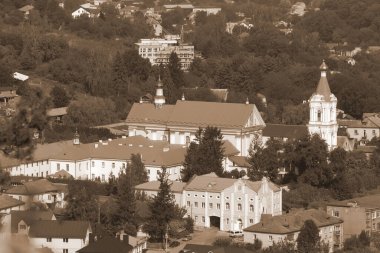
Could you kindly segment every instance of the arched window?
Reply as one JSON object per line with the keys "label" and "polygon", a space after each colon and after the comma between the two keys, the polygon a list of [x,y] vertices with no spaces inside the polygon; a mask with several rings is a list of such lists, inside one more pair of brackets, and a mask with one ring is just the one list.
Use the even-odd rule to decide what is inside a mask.
{"label": "arched window", "polygon": [[230,204],[228,202],[225,204],[226,210],[230,210]]}
{"label": "arched window", "polygon": [[238,210],[241,211],[242,210],[242,206],[239,202],[238,206]]}
{"label": "arched window", "polygon": [[250,205],[250,212],[254,212],[254,206],[252,205]]}

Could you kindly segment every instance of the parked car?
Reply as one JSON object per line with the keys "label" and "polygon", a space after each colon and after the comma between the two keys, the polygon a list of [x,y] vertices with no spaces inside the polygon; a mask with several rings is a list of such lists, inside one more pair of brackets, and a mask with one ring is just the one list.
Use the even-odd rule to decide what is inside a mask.
{"label": "parked car", "polygon": [[243,236],[243,232],[241,231],[230,231],[229,234],[230,237],[242,237]]}

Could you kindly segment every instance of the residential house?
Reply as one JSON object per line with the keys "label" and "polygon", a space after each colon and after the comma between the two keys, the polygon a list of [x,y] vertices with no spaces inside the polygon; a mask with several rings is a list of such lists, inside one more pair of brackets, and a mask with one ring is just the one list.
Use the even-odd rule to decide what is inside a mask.
{"label": "residential house", "polygon": [[380,122],[374,121],[371,120],[367,118],[366,120],[338,120],[339,128],[345,131],[348,137],[355,140],[356,142],[360,144],[364,144],[373,139],[380,136]]}
{"label": "residential house", "polygon": [[[185,208],[188,216],[194,218],[195,226],[204,227],[218,227],[221,231],[238,230],[260,222],[261,214],[276,215],[281,215],[282,211],[282,192],[280,188],[265,178],[261,181],[253,182],[249,180],[242,179],[220,178],[214,173],[200,176],[195,176],[187,183],[173,184],[173,189],[175,189],[175,198],[176,204]],[[155,196],[159,190],[159,183],[155,182],[150,182],[136,186],[136,190],[144,191],[149,196]]]}
{"label": "residential house", "polygon": [[265,146],[265,144],[268,140],[272,138],[272,139],[284,141],[284,142],[290,140],[288,141],[299,139],[308,136],[309,132],[308,131],[308,127],[305,125],[296,125],[274,124],[270,124],[268,123],[263,130],[262,135],[262,142]]}
{"label": "residential house", "polygon": [[52,183],[45,179],[41,179],[39,180],[26,182],[21,185],[16,186],[9,189],[4,193],[8,195],[25,203],[25,209],[29,209],[33,203],[39,202],[45,204],[53,206],[64,207],[65,205],[64,197],[67,190],[62,189],[67,187],[67,185],[57,184]]}
{"label": "residential house", "polygon": [[191,4],[165,4],[167,5],[163,5],[164,9],[167,11],[175,10],[177,8],[183,9],[187,9],[191,10],[195,7]]}
{"label": "residential house", "polygon": [[0,106],[2,105],[7,106],[12,100],[18,96],[16,93],[16,89],[13,87],[0,87]]}
{"label": "residential house", "polygon": [[142,39],[137,43],[139,55],[143,58],[148,59],[152,65],[168,64],[171,53],[174,52],[176,53],[179,59],[181,66],[181,70],[187,71],[194,59],[194,46],[186,43],[182,43],[179,35],[165,35],[165,38]]}
{"label": "residential house", "polygon": [[97,6],[90,3],[86,3],[81,5],[80,6],[80,7],[74,11],[73,11],[71,15],[74,19],[78,18],[83,15],[84,16],[86,16],[90,18],[98,17],[100,12],[100,11]]}
{"label": "residential house", "polygon": [[31,223],[27,228],[27,234],[29,238],[31,244],[36,248],[49,248],[55,253],[74,253],[89,244],[89,237],[92,230],[89,221],[69,221],[47,220],[39,220]]}
{"label": "residential house", "polygon": [[46,220],[56,220],[56,218],[51,210],[43,211],[40,210],[36,211],[20,211],[12,210],[10,214],[10,219],[5,223],[9,225],[6,231],[12,234],[26,235],[27,231],[27,226],[30,226],[33,222],[37,221]]}
{"label": "residential house", "polygon": [[261,134],[261,130],[266,126],[259,112],[254,104],[223,103],[179,100],[173,105],[165,104],[165,98],[163,95],[163,89],[161,81],[159,80],[154,101],[152,104],[146,103],[134,103],[127,117],[126,122],[128,126],[129,136],[136,136],[140,135],[153,140],[164,140],[172,144],[179,144],[184,145],[188,144],[195,139],[195,135],[199,128],[204,128],[208,126],[216,127],[220,129],[224,140],[230,142],[240,152],[237,155],[247,156],[251,144],[256,137]]}
{"label": "residential house", "polygon": [[343,235],[345,239],[349,238],[354,235],[358,235],[364,230],[370,234],[376,232],[380,232],[380,194],[376,194],[374,195],[369,195],[362,197],[347,200],[332,202],[327,204],[326,209],[328,214],[341,219],[344,221],[343,228],[344,226],[344,231]]}
{"label": "residential house", "polygon": [[54,122],[59,124],[63,122],[62,120],[65,115],[67,115],[67,111],[68,107],[61,107],[57,108],[52,108],[47,110],[46,114],[51,125]]}
{"label": "residential house", "polygon": [[24,82],[28,80],[29,78],[29,76],[23,74],[18,72],[14,72],[13,74],[13,78],[20,81]]}
{"label": "residential house", "polygon": [[104,236],[90,241],[89,245],[77,251],[77,253],[115,253],[113,252],[122,253],[142,253],[145,248],[146,250],[147,243],[146,238],[133,237],[126,234],[123,234],[117,237]]}
{"label": "residential house", "polygon": [[24,210],[25,206],[25,203],[22,201],[9,196],[4,194],[1,194],[0,197],[0,215],[9,214],[13,210]]}
{"label": "residential house", "polygon": [[311,220],[315,223],[319,230],[319,235],[322,241],[329,245],[329,252],[333,252],[334,249],[341,248],[343,244],[343,222],[341,219],[328,215],[323,210],[310,209],[308,210],[302,210],[277,216],[270,217],[265,215],[264,214],[260,222],[244,229],[244,243],[252,243],[257,239],[262,242],[262,248],[267,248],[276,243],[286,240],[296,242],[297,239],[303,225],[306,220]]}

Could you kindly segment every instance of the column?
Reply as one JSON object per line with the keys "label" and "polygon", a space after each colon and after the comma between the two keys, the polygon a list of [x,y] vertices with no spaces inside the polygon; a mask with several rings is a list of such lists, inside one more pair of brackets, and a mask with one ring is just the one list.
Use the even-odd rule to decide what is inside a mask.
{"label": "column", "polygon": [[230,228],[233,228],[229,230],[234,230],[235,218],[235,209],[234,194],[235,193],[231,192],[230,197]]}
{"label": "column", "polygon": [[225,230],[224,225],[224,209],[225,207],[224,194],[225,193],[221,192],[220,201],[220,230],[224,231]]}
{"label": "column", "polygon": [[205,213],[204,211],[205,219],[205,227],[210,227],[210,217],[208,215],[208,206],[209,208],[208,204],[209,200],[208,199],[208,192],[204,192],[205,196]]}
{"label": "column", "polygon": [[248,227],[248,216],[249,206],[248,199],[248,195],[246,192],[244,195],[244,206],[243,204],[244,212],[244,222],[243,227],[244,225],[243,229],[244,228]]}

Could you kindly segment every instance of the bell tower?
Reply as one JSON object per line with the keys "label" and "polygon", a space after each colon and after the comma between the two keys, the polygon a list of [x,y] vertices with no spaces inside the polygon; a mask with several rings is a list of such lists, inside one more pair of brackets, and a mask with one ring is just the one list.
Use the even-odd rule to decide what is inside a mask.
{"label": "bell tower", "polygon": [[309,133],[312,135],[315,134],[319,134],[321,138],[325,141],[328,146],[329,152],[337,147],[337,136],[338,126],[336,118],[336,113],[337,99],[334,94],[332,94],[328,83],[327,76],[327,72],[328,68],[324,60],[320,68],[321,72],[321,76],[316,90],[312,95],[309,102],[310,112],[310,118],[308,126]]}
{"label": "bell tower", "polygon": [[163,85],[160,76],[159,77],[156,90],[156,94],[154,98],[154,103],[156,108],[162,108],[162,107],[165,103],[165,98],[163,94]]}

